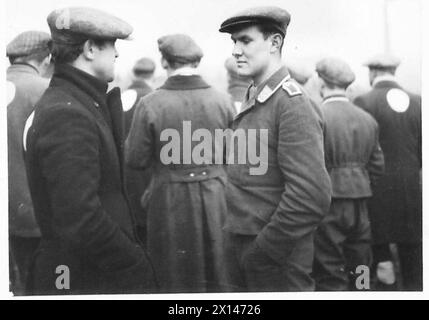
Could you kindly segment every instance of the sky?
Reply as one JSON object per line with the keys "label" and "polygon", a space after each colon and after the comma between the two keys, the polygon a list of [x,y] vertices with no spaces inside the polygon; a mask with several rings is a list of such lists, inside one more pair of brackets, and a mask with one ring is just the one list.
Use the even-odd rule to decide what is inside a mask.
{"label": "sky", "polygon": [[225,59],[231,55],[232,45],[229,35],[217,32],[221,22],[236,12],[248,7],[263,5],[272,5],[279,6],[289,11],[292,17],[284,47],[283,56],[286,63],[297,64],[309,70],[314,70],[315,62],[326,56],[334,56],[345,59],[352,67],[357,77],[356,83],[369,89],[367,69],[361,65],[367,58],[385,50],[385,31],[384,6],[387,2],[387,17],[391,52],[403,60],[397,74],[400,82],[405,88],[417,93],[421,93],[421,0],[251,0],[186,0],[176,1],[158,0],[154,1],[142,0],[46,0],[40,1],[18,0],[6,0],[6,43],[20,32],[31,29],[49,31],[46,21],[47,15],[54,9],[70,6],[88,6],[98,8],[114,14],[130,23],[134,28],[133,41],[118,41],[119,56],[116,68],[119,78],[126,78],[136,60],[143,56],[152,57],[156,62],[158,67],[156,73],[159,77],[166,74],[161,68],[159,53],[156,40],[165,34],[186,33],[193,37],[202,48],[205,55],[199,68],[209,82],[220,89],[226,88],[226,72],[223,66]]}

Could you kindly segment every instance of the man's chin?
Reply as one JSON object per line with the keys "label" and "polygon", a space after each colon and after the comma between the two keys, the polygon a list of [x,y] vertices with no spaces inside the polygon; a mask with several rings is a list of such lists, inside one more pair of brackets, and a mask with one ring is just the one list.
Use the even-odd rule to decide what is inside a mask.
{"label": "man's chin", "polygon": [[237,74],[240,76],[246,77],[251,75],[250,74],[249,70],[248,70],[245,68],[238,68],[237,70]]}

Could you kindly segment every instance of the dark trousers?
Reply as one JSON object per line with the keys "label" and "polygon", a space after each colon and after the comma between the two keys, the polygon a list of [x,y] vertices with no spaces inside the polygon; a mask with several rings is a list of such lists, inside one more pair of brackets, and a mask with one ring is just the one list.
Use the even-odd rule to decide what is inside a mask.
{"label": "dark trousers", "polygon": [[313,273],[316,283],[316,290],[321,291],[334,291],[355,290],[356,268],[360,265],[368,266],[368,271],[371,265],[371,234],[366,201],[365,199],[333,199],[331,204],[330,211],[316,231],[315,236],[315,256]]}
{"label": "dark trousers", "polygon": [[261,250],[255,243],[256,236],[252,235],[242,235],[225,232],[225,251],[229,285],[230,291],[247,292],[275,292],[298,291],[314,291],[314,282],[310,275],[311,274],[313,257],[313,239],[312,235],[297,244],[289,257],[280,263],[272,259]]}
{"label": "dark trousers", "polygon": [[9,267],[10,273],[11,291],[16,295],[22,295],[26,294],[25,289],[26,283],[31,262],[34,255],[38,247],[40,242],[40,238],[36,237],[25,237],[15,236],[11,235],[9,239],[9,245],[10,251],[9,255],[10,259]]}
{"label": "dark trousers", "polygon": [[[391,290],[399,289],[407,291],[421,291],[423,288],[423,279],[422,242],[418,243],[396,243],[396,246],[398,254],[400,273],[402,280],[402,287],[398,288],[397,283],[387,288]],[[374,264],[373,269],[376,270],[377,264],[384,261],[393,261],[394,259],[391,251],[390,250],[389,244],[377,244],[373,245],[374,257]],[[377,286],[379,290],[384,290],[383,284]]]}

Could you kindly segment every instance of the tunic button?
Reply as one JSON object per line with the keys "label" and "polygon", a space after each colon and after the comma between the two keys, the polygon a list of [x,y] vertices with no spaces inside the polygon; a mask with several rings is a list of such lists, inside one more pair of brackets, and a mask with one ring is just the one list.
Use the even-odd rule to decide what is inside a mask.
{"label": "tunic button", "polygon": [[202,175],[206,176],[204,175],[207,175],[207,172],[203,171],[202,174]]}
{"label": "tunic button", "polygon": [[190,177],[194,177],[196,175],[194,173],[190,173],[189,175]]}
{"label": "tunic button", "polygon": [[99,107],[99,104],[96,102],[94,102],[95,107]]}

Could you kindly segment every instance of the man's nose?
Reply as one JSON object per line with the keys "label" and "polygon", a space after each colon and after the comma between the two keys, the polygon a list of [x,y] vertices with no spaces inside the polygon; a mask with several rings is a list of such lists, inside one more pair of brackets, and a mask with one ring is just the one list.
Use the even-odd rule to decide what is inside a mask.
{"label": "man's nose", "polygon": [[116,47],[115,50],[115,58],[118,58],[119,57],[119,53]]}
{"label": "man's nose", "polygon": [[236,43],[235,42],[234,47],[232,53],[232,55],[236,58],[237,58],[243,54],[243,52],[240,44]]}

